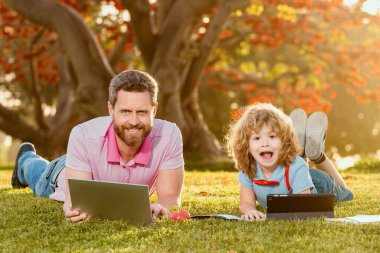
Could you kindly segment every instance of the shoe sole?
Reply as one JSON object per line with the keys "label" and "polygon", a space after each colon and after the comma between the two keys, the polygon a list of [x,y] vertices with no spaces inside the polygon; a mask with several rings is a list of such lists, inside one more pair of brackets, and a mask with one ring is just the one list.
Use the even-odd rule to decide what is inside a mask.
{"label": "shoe sole", "polygon": [[306,136],[306,132],[307,116],[306,112],[302,109],[299,108],[292,111],[289,116],[291,118],[294,130],[296,134],[298,141],[299,144],[302,150],[301,154],[299,155],[304,155]]}
{"label": "shoe sole", "polygon": [[324,151],[324,141],[326,134],[327,127],[328,121],[327,116],[322,112],[313,112],[307,120],[306,135],[306,139],[305,154],[310,160],[314,161],[320,158]]}
{"label": "shoe sole", "polygon": [[[20,182],[18,178],[18,163],[20,156],[21,158],[22,151],[22,147],[25,145],[34,145],[30,143],[22,143],[24,144],[20,145],[19,150],[16,156],[16,160],[15,165],[13,169],[11,181],[12,188],[25,188],[29,185],[25,185]],[[34,146],[33,147],[34,149]]]}
{"label": "shoe sole", "polygon": [[25,186],[19,181],[18,176],[18,161],[20,156],[19,152],[16,157],[16,160],[15,165],[13,170],[11,182],[12,188],[24,188],[27,186]]}

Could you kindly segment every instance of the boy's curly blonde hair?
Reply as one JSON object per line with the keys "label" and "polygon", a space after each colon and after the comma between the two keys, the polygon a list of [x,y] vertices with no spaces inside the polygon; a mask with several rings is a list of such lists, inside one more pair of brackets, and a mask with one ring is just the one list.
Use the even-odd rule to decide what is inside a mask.
{"label": "boy's curly blonde hair", "polygon": [[232,123],[226,136],[225,137],[228,154],[233,158],[237,169],[246,173],[252,181],[256,174],[256,161],[250,152],[249,144],[252,133],[254,132],[258,133],[265,124],[273,130],[280,139],[282,143],[282,149],[279,158],[279,164],[284,166],[291,163],[299,152],[300,148],[293,127],[291,120],[283,111],[269,103],[257,103],[247,107],[239,119]]}

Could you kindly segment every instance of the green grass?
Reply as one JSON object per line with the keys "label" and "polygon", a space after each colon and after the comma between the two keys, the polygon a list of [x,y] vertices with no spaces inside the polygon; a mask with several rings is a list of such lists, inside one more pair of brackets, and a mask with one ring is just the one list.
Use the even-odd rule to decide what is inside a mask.
{"label": "green grass", "polygon": [[[73,224],[64,221],[60,203],[33,195],[29,189],[15,190],[11,188],[9,181],[11,170],[0,170],[0,252],[125,252],[266,252],[380,252],[380,224],[359,224],[330,223],[320,219],[300,221],[232,222],[214,219],[173,222],[169,220],[161,220],[149,227],[135,227],[121,221],[92,220],[88,222]],[[236,172],[202,172],[192,171],[186,173],[183,195],[183,208],[193,214],[226,213],[238,215],[239,185],[236,179]],[[358,214],[380,214],[380,173],[369,173],[359,167],[343,174],[350,188],[354,191],[355,201],[337,204],[335,210],[336,217],[352,216]]]}

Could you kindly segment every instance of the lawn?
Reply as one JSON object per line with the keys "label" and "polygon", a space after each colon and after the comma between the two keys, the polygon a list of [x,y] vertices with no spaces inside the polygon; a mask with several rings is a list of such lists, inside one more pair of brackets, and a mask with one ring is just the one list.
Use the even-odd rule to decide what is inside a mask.
{"label": "lawn", "polygon": [[[330,223],[320,219],[301,221],[236,222],[212,219],[177,222],[162,220],[148,227],[135,227],[121,221],[92,220],[88,222],[73,224],[64,221],[60,203],[32,195],[30,189],[15,190],[11,188],[9,180],[12,171],[2,169],[0,175],[0,252],[54,252],[58,251],[77,252],[232,252],[380,252],[380,224],[359,224]],[[182,199],[184,208],[193,214],[225,213],[239,215],[238,207],[239,187],[235,172],[206,172],[188,171],[186,176]],[[371,167],[367,163],[342,174],[355,195],[355,201],[336,204],[335,217],[352,216],[358,214],[380,214],[380,166],[372,165],[371,170],[360,169]]]}

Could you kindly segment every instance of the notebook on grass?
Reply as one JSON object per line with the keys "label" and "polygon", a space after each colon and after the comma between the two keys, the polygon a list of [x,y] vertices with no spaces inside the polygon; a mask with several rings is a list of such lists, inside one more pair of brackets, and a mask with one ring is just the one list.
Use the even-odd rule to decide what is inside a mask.
{"label": "notebook on grass", "polygon": [[242,220],[241,217],[235,216],[236,215],[224,214],[209,214],[205,215],[196,215],[189,217],[192,219],[201,219],[214,218],[228,220],[233,220],[237,221]]}
{"label": "notebook on grass", "polygon": [[123,219],[128,221],[129,223],[137,225],[147,225],[153,222],[150,209],[150,203],[148,190],[148,186],[144,185],[120,183],[109,182],[88,180],[68,179],[70,193],[73,209],[78,209],[88,213],[93,217],[104,219],[115,220]]}
{"label": "notebook on grass", "polygon": [[267,219],[278,219],[283,220],[300,219],[317,218],[322,217],[333,218],[334,216],[335,194],[297,194],[281,195],[271,194],[267,196]]}

